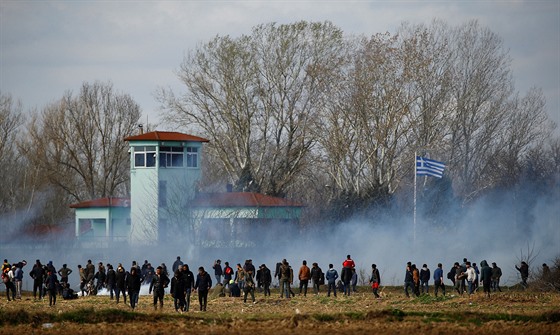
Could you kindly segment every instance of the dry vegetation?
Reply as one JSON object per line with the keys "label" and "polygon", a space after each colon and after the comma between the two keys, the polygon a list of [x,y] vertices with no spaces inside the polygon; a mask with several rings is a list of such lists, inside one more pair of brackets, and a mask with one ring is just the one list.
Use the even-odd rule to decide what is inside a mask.
{"label": "dry vegetation", "polygon": [[352,297],[327,298],[324,292],[320,295],[297,296],[290,300],[278,299],[278,291],[273,291],[273,296],[265,299],[261,294],[257,294],[257,304],[243,303],[242,298],[217,297],[209,299],[208,312],[198,312],[198,298],[193,294],[190,312],[182,314],[175,313],[171,296],[167,294],[163,311],[154,311],[151,302],[151,296],[140,296],[140,308],[133,312],[122,302],[118,305],[107,296],[81,297],[77,300],[58,300],[56,307],[48,307],[48,300],[36,301],[27,293],[21,301],[7,302],[4,296],[0,305],[0,328],[9,333],[16,331],[21,334],[45,333],[68,334],[102,334],[106,333],[161,334],[177,331],[181,333],[194,331],[198,334],[234,334],[249,333],[258,334],[271,332],[275,334],[320,333],[339,334],[343,333],[408,334],[445,334],[476,330],[476,334],[560,334],[560,294],[553,292],[539,292],[507,290],[487,298],[480,292],[472,298],[449,295],[445,298],[429,295],[408,299],[404,297],[399,287],[387,287],[382,290],[382,300],[374,299],[367,288],[363,287]]}

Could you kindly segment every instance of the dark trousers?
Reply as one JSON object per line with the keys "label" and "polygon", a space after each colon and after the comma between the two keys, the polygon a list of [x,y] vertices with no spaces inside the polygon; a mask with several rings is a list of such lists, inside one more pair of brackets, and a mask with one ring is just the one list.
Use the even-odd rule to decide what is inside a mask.
{"label": "dark trousers", "polygon": [[42,279],[38,279],[40,280],[34,280],[33,289],[33,295],[35,299],[38,291],[39,293],[39,299],[43,298],[43,290],[42,285],[43,287]]}
{"label": "dark trousers", "polygon": [[49,306],[55,305],[56,303],[57,290],[55,289],[50,289],[48,290],[49,300]]}
{"label": "dark trousers", "polygon": [[[7,300],[9,301],[11,300],[15,300],[16,294],[16,289],[14,283],[11,281],[9,281],[5,283],[6,289]],[[12,292],[10,298],[10,291]]]}
{"label": "dark trousers", "polygon": [[119,303],[119,297],[122,292],[123,300],[124,298],[124,303],[126,303],[126,293],[124,288],[115,287],[115,292],[116,302]]}
{"label": "dark trousers", "polygon": [[163,290],[154,290],[153,293],[153,302],[154,308],[157,308],[157,304],[159,300],[160,308],[163,308],[163,304],[164,292]]}
{"label": "dark trousers", "polygon": [[135,291],[130,292],[129,290],[129,298],[130,304],[133,310],[134,309],[135,309],[138,300],[139,292]]}
{"label": "dark trousers", "polygon": [[304,280],[300,280],[299,289],[299,293],[301,294],[303,289],[303,291],[305,297],[307,292],[308,286],[308,284],[309,280],[305,279]]}
{"label": "dark trousers", "polygon": [[435,296],[437,297],[439,289],[441,289],[444,296],[445,296],[445,286],[443,282],[441,281],[436,280],[434,284],[434,286]]}
{"label": "dark trousers", "polygon": [[267,296],[267,295],[270,296],[271,294],[270,287],[270,283],[264,283],[264,295]]}
{"label": "dark trousers", "polygon": [[198,290],[198,295],[200,307],[200,311],[206,311],[207,303],[208,290]]}
{"label": "dark trousers", "polygon": [[334,282],[329,282],[328,285],[328,291],[327,296],[330,296],[331,291],[331,289],[335,297],[337,296],[336,289],[336,283]]}
{"label": "dark trousers", "polygon": [[185,298],[185,294],[184,292],[180,292],[182,293],[174,294],[174,307],[176,311],[180,309],[182,312],[185,308],[186,302]]}

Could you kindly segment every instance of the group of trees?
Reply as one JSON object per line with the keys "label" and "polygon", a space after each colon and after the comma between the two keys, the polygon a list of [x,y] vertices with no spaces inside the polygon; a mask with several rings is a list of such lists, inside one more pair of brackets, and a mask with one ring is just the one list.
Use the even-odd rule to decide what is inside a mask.
{"label": "group of trees", "polygon": [[[386,206],[400,194],[411,194],[415,152],[447,163],[446,175],[436,186],[455,197],[462,206],[493,190],[515,186],[530,179],[532,184],[543,183],[557,190],[560,161],[560,141],[553,136],[554,126],[546,115],[544,95],[536,87],[522,95],[515,90],[509,55],[500,37],[474,20],[454,27],[440,20],[427,25],[403,24],[397,32],[362,36],[348,36],[331,22],[258,25],[249,34],[238,37],[219,36],[191,51],[180,66],[178,74],[186,89],[179,93],[168,90],[157,92],[163,105],[162,120],[169,122],[170,127],[209,138],[210,142],[205,149],[204,190],[232,183],[236,191],[255,191],[275,196],[295,198],[308,204],[307,221],[341,220],[373,206]],[[70,217],[67,207],[69,203],[100,197],[126,195],[128,191],[128,166],[127,145],[122,138],[133,134],[141,115],[140,108],[128,95],[115,91],[110,83],[84,83],[77,95],[69,91],[59,100],[24,118],[23,108],[6,93],[1,94],[0,144],[1,176],[6,186],[0,191],[1,211],[15,216],[41,209],[32,215],[32,221],[53,222]]]}
{"label": "group of trees", "polygon": [[[333,24],[300,22],[288,25],[265,24],[255,27],[251,34],[235,38],[219,36],[194,50],[185,58],[177,74],[186,87],[184,92],[161,91],[160,98],[166,107],[165,119],[193,132],[201,132],[211,140],[207,148],[212,169],[206,176],[208,184],[233,182],[237,190],[257,191],[276,196],[288,196],[306,200],[314,218],[325,216],[340,220],[374,204],[386,205],[398,191],[409,192],[412,183],[415,153],[430,156],[447,163],[446,178],[461,207],[498,187],[517,185],[535,156],[558,157],[558,140],[551,137],[555,126],[546,115],[544,95],[537,87],[522,96],[515,90],[511,72],[511,61],[500,37],[474,20],[454,27],[438,20],[428,25],[402,25],[396,34],[348,37]],[[553,180],[559,167],[557,159],[533,172]]]}

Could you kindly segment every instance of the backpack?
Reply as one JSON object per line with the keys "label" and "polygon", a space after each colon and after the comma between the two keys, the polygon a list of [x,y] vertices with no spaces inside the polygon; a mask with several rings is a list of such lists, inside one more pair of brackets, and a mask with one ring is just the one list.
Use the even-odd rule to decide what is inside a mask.
{"label": "backpack", "polygon": [[321,270],[319,282],[318,284],[320,285],[324,285],[325,283],[325,276],[323,272]]}
{"label": "backpack", "polygon": [[453,270],[454,270],[454,268],[448,272],[447,277],[448,279],[453,280],[454,280],[455,274]]}
{"label": "backpack", "polygon": [[225,270],[225,274],[232,274],[232,272],[233,272],[231,267],[227,267]]}
{"label": "backpack", "polygon": [[2,272],[2,279],[3,283],[8,283],[9,281],[9,276],[6,274],[8,273]]}

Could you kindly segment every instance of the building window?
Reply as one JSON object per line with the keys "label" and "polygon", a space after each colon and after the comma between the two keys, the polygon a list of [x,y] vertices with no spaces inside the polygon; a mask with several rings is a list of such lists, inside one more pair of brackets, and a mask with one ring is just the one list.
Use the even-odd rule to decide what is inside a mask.
{"label": "building window", "polygon": [[195,168],[198,167],[198,148],[196,147],[188,147],[186,148],[187,154],[187,167]]}
{"label": "building window", "polygon": [[184,155],[182,147],[177,147],[161,146],[159,152],[159,167],[173,167],[182,168],[184,165]]}
{"label": "building window", "polygon": [[156,146],[142,146],[140,147],[134,147],[134,167],[155,167],[156,157]]}
{"label": "building window", "polygon": [[167,207],[167,182],[165,181],[160,181],[159,185],[158,200],[159,206],[160,208],[164,208]]}

